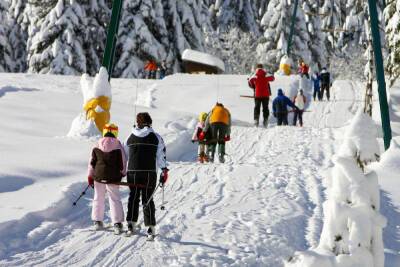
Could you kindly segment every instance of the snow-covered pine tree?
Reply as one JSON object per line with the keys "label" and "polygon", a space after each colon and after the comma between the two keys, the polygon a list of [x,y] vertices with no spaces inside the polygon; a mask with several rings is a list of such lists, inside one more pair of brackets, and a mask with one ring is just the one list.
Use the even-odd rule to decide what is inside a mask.
{"label": "snow-covered pine tree", "polygon": [[321,25],[322,21],[321,17],[324,16],[321,12],[318,0],[309,0],[303,2],[303,6],[302,6],[304,13],[308,31],[310,36],[310,43],[309,49],[311,50],[312,58],[311,66],[314,71],[319,71],[321,68],[326,66],[327,64],[328,57],[325,45],[323,32],[321,30]]}
{"label": "snow-covered pine tree", "polygon": [[202,0],[189,0],[185,1],[177,0],[170,0],[166,1],[163,1],[164,9],[164,13],[166,20],[166,25],[169,30],[169,46],[167,50],[167,61],[169,66],[172,66],[174,72],[179,71],[180,69],[182,52],[186,49],[191,49],[201,51],[205,50],[204,38],[202,28],[204,22],[205,22],[202,11],[204,7]]}
{"label": "snow-covered pine tree", "polygon": [[390,84],[392,85],[400,75],[400,37],[399,39],[400,31],[400,23],[399,25],[400,17],[400,0],[393,0],[389,2],[388,1],[385,11],[384,10],[385,16],[385,22],[386,38],[388,49],[388,58],[386,67],[390,77]]}
{"label": "snow-covered pine tree", "polygon": [[0,72],[4,72],[8,71],[13,68],[12,67],[11,53],[11,49],[8,37],[9,30],[8,17],[7,19],[8,2],[4,0],[0,0],[0,21],[2,22],[0,25]]}
{"label": "snow-covered pine tree", "polygon": [[[117,46],[117,52],[116,63],[114,71],[114,75],[118,77],[140,77],[143,73],[143,68],[146,61],[152,59],[159,63],[162,60],[167,60],[167,54],[166,49],[169,45],[168,32],[164,18],[164,9],[162,3],[156,0],[135,0],[131,1],[125,1],[123,7],[123,11],[119,29],[119,38]],[[171,60],[166,64],[170,64]]]}
{"label": "snow-covered pine tree", "polygon": [[[264,33],[264,37],[257,47],[257,54],[261,63],[265,64],[274,70],[276,70],[283,55],[286,54],[286,49],[290,31],[290,19],[293,13],[294,1],[286,0],[271,0],[269,3],[268,8],[261,21]],[[308,32],[303,10],[298,7],[291,49],[291,55],[292,60],[302,59],[307,63],[311,63],[311,53],[309,49],[310,41],[310,37]],[[301,7],[303,1],[299,1],[299,7]]]}
{"label": "snow-covered pine tree", "polygon": [[340,34],[342,30],[343,32],[343,27],[345,19],[345,0],[323,0],[321,12],[324,15],[322,19],[322,30],[325,34],[325,44],[330,54],[335,54],[340,50],[343,45],[342,41],[340,38]]}
{"label": "snow-covered pine tree", "polygon": [[33,16],[31,28],[39,29],[30,33],[30,40],[28,49],[29,71],[36,73],[45,73],[75,75],[86,72],[86,59],[83,44],[86,28],[86,16],[84,6],[84,0],[31,0],[28,4],[32,7],[31,11]]}
{"label": "snow-covered pine tree", "polygon": [[368,38],[365,32],[365,23],[368,19],[368,11],[367,1],[359,0],[348,0],[345,5],[347,12],[344,14],[345,18],[342,32],[340,32],[340,38],[343,44],[343,52],[348,53],[352,55],[355,49],[364,49],[362,45],[365,46]]}
{"label": "snow-covered pine tree", "polygon": [[238,28],[245,32],[250,32],[259,37],[259,26],[256,20],[256,16],[257,12],[256,7],[252,1],[224,0],[226,1],[216,1],[216,2],[213,8],[216,11],[211,14],[216,17],[211,19],[215,23],[214,28],[220,32],[227,32],[233,28]]}
{"label": "snow-covered pine tree", "polygon": [[25,72],[27,68],[27,53],[26,49],[27,45],[28,34],[29,18],[25,15],[24,11],[28,0],[11,0],[10,5],[9,11],[10,25],[9,37],[12,54],[12,58],[13,64],[9,71],[16,72]]}
{"label": "snow-covered pine tree", "polygon": [[88,2],[85,6],[85,10],[87,19],[87,27],[85,32],[84,45],[83,45],[86,57],[87,64],[87,68],[86,72],[93,76],[98,72],[101,66],[103,56],[106,42],[107,32],[107,26],[110,21],[112,0],[85,0]]}

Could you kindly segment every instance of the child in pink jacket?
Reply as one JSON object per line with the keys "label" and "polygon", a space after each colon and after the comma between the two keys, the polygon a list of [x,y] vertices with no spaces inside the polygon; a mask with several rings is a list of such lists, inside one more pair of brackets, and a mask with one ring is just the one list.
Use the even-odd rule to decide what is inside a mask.
{"label": "child in pink jacket", "polygon": [[202,163],[209,161],[205,152],[206,148],[206,143],[204,139],[205,138],[205,134],[203,131],[208,114],[204,112],[202,112],[199,116],[199,121],[196,126],[192,138],[192,143],[197,142],[199,143],[198,150],[198,161]]}
{"label": "child in pink jacket", "polygon": [[115,234],[120,234],[122,231],[122,223],[124,219],[124,215],[119,190],[119,185],[113,184],[120,182],[122,178],[126,175],[126,158],[124,150],[120,142],[117,138],[118,134],[118,127],[113,124],[105,124],[103,131],[103,137],[98,141],[97,145],[93,148],[88,167],[88,182],[94,189],[94,196],[91,216],[94,223],[95,230],[99,230],[104,227],[103,223],[105,203],[105,194],[108,193],[109,202],[111,214],[111,219],[114,226],[114,230]]}

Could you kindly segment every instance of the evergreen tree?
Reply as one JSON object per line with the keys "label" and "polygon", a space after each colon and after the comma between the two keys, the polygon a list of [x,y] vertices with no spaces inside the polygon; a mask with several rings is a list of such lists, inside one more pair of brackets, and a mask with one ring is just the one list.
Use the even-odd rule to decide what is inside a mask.
{"label": "evergreen tree", "polygon": [[386,37],[388,48],[388,56],[386,68],[387,68],[390,78],[391,86],[400,75],[400,24],[399,25],[400,17],[400,0],[394,0],[386,4],[388,5],[385,10],[385,21]]}
{"label": "evergreen tree", "polygon": [[[100,69],[105,48],[107,35],[107,25],[109,24],[111,16],[111,10],[112,0],[85,0],[89,2],[85,7],[85,11],[87,19],[87,25],[85,33],[84,41],[83,45],[86,57],[87,65],[87,73],[93,76],[98,73],[99,69]],[[127,2],[132,2],[130,1],[124,1]]]}
{"label": "evergreen tree", "polygon": [[251,32],[258,37],[259,33],[259,26],[256,20],[256,13],[257,15],[256,6],[250,1],[224,0],[226,1],[217,1],[214,7],[215,12],[211,13],[216,17],[211,20],[215,22],[214,28],[219,30],[221,32],[227,32],[233,28],[238,28],[245,32]]}
{"label": "evergreen tree", "polygon": [[[264,32],[264,37],[257,47],[257,52],[261,62],[273,69],[277,69],[283,55],[286,54],[287,45],[290,31],[290,20],[286,18],[291,18],[293,11],[293,2],[289,6],[289,1],[283,0],[271,0],[269,3],[268,8],[261,21]],[[309,49],[310,39],[302,8],[298,8],[295,23],[295,27],[292,42],[291,51],[291,55],[292,60],[302,59],[307,63],[311,63],[311,53]]]}
{"label": "evergreen tree", "polygon": [[324,16],[322,20],[322,30],[325,34],[325,46],[327,47],[329,54],[333,54],[339,50],[343,47],[342,39],[340,39],[340,33],[343,29],[345,18],[345,0],[324,0],[321,11]]}
{"label": "evergreen tree", "polygon": [[10,23],[11,27],[10,28],[9,38],[11,47],[13,65],[10,71],[15,72],[25,72],[27,68],[27,44],[28,34],[29,18],[25,15],[24,11],[27,4],[27,0],[11,0],[9,11]]}
{"label": "evergreen tree", "polygon": [[203,4],[201,0],[189,0],[185,1],[177,0],[169,0],[167,1],[163,1],[164,6],[167,29],[170,29],[169,36],[169,46],[167,50],[167,61],[173,68],[174,72],[179,71],[181,64],[181,58],[182,52],[186,49],[191,49],[200,51],[204,51],[205,47],[202,27],[204,20],[203,15],[202,17]]}
{"label": "evergreen tree", "polygon": [[83,44],[87,24],[85,10],[83,6],[84,0],[31,0],[30,4],[35,17],[32,21],[33,27],[37,27],[38,31],[32,33],[30,46],[28,47],[29,71],[36,73],[44,73],[76,75],[86,72],[86,59]]}
{"label": "evergreen tree", "polygon": [[8,38],[9,28],[7,16],[8,4],[5,0],[0,0],[0,19],[2,23],[0,25],[0,72],[3,72],[10,71],[10,67],[12,70],[11,49],[10,44]]}
{"label": "evergreen tree", "polygon": [[137,77],[142,75],[144,65],[146,61],[152,59],[158,62],[168,59],[166,49],[169,45],[168,32],[164,19],[164,11],[163,6],[160,1],[154,0],[141,0],[143,1],[134,0],[124,2],[122,17],[119,32],[119,39],[117,47],[118,55],[114,72],[115,76],[122,77]]}
{"label": "evergreen tree", "polygon": [[309,0],[303,2],[303,9],[308,32],[310,36],[309,48],[311,52],[312,56],[312,62],[311,64],[315,72],[323,67],[327,65],[328,57],[325,45],[323,32],[321,30],[321,17],[325,16],[320,11],[319,0]]}

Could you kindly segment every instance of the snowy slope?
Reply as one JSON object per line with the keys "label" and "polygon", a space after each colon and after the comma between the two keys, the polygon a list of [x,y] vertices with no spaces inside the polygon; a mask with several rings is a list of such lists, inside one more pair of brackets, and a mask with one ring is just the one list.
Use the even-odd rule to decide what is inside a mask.
{"label": "snowy slope", "polygon": [[[121,139],[126,138],[133,123],[135,95],[138,86],[137,111],[149,111],[153,117],[155,130],[162,134],[167,144],[171,175],[166,191],[166,211],[157,210],[158,230],[160,235],[154,243],[146,242],[142,235],[129,238],[115,236],[110,232],[90,232],[90,207],[91,191],[75,208],[70,205],[85,186],[88,155],[95,140],[65,138],[73,119],[80,111],[82,103],[78,77],[5,74],[0,74],[0,111],[3,129],[0,133],[0,249],[0,266],[25,266],[36,265],[59,266],[141,266],[181,265],[194,266],[280,266],[297,250],[304,250],[318,242],[322,224],[322,202],[324,198],[324,173],[332,166],[331,159],[342,137],[342,128],[362,104],[359,83],[340,80],[334,84],[333,101],[312,103],[305,115],[305,128],[277,127],[273,118],[268,129],[251,127],[253,102],[238,95],[251,93],[246,84],[246,76],[217,76],[176,74],[161,81],[112,80],[113,102],[111,109],[112,121],[119,125]],[[217,100],[225,104],[232,112],[234,123],[231,142],[227,145],[227,163],[201,165],[195,162],[197,147],[189,142],[199,112],[208,111]],[[272,85],[273,94],[280,86],[292,97],[298,85],[296,77],[278,77]],[[122,187],[124,207],[127,202],[128,190]],[[387,212],[398,216],[394,207],[384,206]],[[399,250],[400,245],[391,239],[391,249]],[[161,205],[161,195],[156,195],[156,205]],[[385,200],[381,205],[389,205]]]}

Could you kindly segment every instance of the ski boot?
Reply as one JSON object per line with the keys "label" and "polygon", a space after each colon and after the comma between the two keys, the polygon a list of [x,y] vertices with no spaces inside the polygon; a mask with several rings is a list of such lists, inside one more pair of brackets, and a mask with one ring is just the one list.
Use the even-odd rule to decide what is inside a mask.
{"label": "ski boot", "polygon": [[125,234],[126,237],[129,237],[135,234],[136,234],[136,233],[139,228],[139,227],[136,222],[128,222],[127,227],[127,232]]}
{"label": "ski boot", "polygon": [[254,126],[257,127],[258,127],[259,123],[259,121],[258,120],[254,120]]}
{"label": "ski boot", "polygon": [[155,227],[153,226],[149,226],[149,227],[147,231],[147,241],[154,241],[154,240],[156,236]]}
{"label": "ski boot", "polygon": [[104,225],[102,221],[94,221],[94,225],[93,227],[94,231],[104,230],[102,229],[104,229]]}
{"label": "ski boot", "polygon": [[122,223],[115,223],[114,226],[114,233],[115,235],[119,235],[121,234],[123,230],[123,226]]}
{"label": "ski boot", "polygon": [[266,128],[268,127],[268,122],[269,121],[265,120],[263,122],[263,127]]}
{"label": "ski boot", "polygon": [[225,155],[225,144],[219,144],[218,147],[219,161],[220,163],[224,163],[225,161],[224,157]]}
{"label": "ski boot", "polygon": [[200,163],[204,163],[204,159],[202,155],[199,155],[198,158],[198,162]]}
{"label": "ski boot", "polygon": [[219,162],[221,163],[225,163],[224,154],[220,154],[219,157]]}

